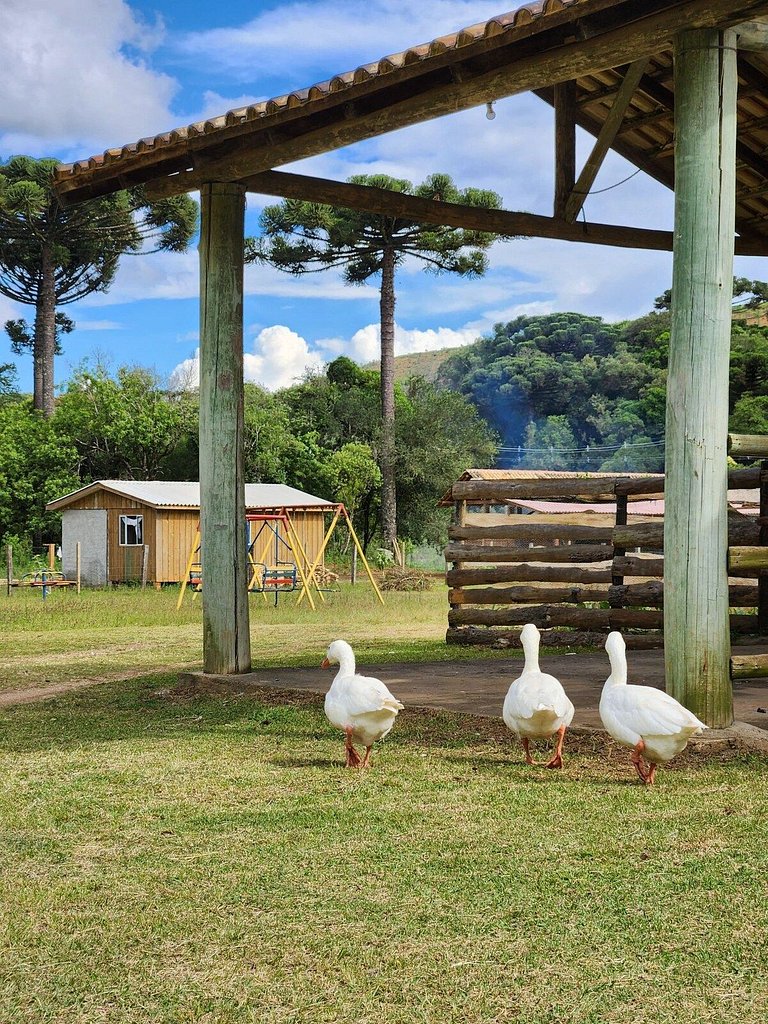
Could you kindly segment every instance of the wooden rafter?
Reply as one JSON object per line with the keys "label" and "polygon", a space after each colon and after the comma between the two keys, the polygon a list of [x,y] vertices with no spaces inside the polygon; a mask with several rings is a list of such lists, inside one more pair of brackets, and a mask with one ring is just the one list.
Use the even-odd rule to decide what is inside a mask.
{"label": "wooden rafter", "polygon": [[[442,202],[378,188],[278,171],[267,171],[244,179],[242,183],[250,191],[285,198],[291,198],[362,210],[387,216],[492,233],[509,237],[538,237],[659,251],[671,251],[673,238],[670,231],[595,223],[570,223],[561,219],[521,212],[494,210]],[[737,252],[750,255],[768,255],[768,240],[757,239],[748,242],[737,239]]]}
{"label": "wooden rafter", "polygon": [[573,222],[581,210],[607,153],[612,146],[633,96],[648,64],[648,58],[642,58],[629,65],[613,103],[602,125],[592,151],[583,168],[565,205],[564,216],[565,221]]}
{"label": "wooden rafter", "polygon": [[575,187],[576,151],[576,123],[575,119],[576,99],[576,82],[570,81],[554,85],[555,135],[555,179],[554,212],[556,218],[564,219],[567,202]]}

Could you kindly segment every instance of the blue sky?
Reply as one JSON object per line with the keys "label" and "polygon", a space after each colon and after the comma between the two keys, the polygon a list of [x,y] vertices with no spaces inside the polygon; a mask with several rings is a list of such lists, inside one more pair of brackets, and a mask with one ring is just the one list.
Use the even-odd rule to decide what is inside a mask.
{"label": "blue sky", "polygon": [[[4,0],[0,13],[4,68],[0,81],[0,162],[19,152],[69,161],[312,83],[499,13],[505,5],[485,0],[421,0],[418,6],[395,0],[224,3],[105,0]],[[574,310],[616,320],[641,315],[670,283],[671,258],[665,254],[521,238],[492,247],[487,277],[475,282],[424,274],[416,265],[403,267],[397,280],[397,351],[418,351],[468,342],[497,323],[523,313]],[[478,108],[292,165],[292,169],[342,180],[356,173],[387,173],[419,182],[434,171],[450,172],[458,185],[491,188],[502,194],[505,208],[552,213],[552,111],[533,95],[500,99],[493,122]],[[125,257],[111,290],[66,307],[77,325],[56,365],[56,381],[61,384],[83,360],[154,367],[164,379],[195,381],[198,337],[197,253],[194,245],[187,254]],[[363,363],[377,355],[377,284],[352,289],[331,273],[295,279],[267,268],[246,269],[245,376],[275,389],[344,352]],[[671,228],[672,195],[641,173],[612,188],[634,170],[616,155],[608,157],[585,209],[590,220]],[[12,357],[5,334],[0,339],[0,362],[16,361],[22,388],[31,389],[31,359]],[[256,233],[260,208],[271,199],[248,197],[247,231]],[[0,322],[32,312],[0,297]],[[764,277],[760,261],[740,259],[737,274]],[[579,157],[586,157],[592,140],[581,136]]]}

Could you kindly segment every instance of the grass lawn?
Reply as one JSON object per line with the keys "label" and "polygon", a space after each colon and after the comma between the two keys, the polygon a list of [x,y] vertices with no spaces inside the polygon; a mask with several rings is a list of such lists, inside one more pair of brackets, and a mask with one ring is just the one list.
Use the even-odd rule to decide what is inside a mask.
{"label": "grass lawn", "polygon": [[[406,709],[367,773],[342,768],[342,741],[325,722],[319,697],[307,694],[206,695],[179,688],[176,669],[201,664],[200,603],[189,600],[177,614],[174,591],[123,591],[0,597],[0,687],[9,690],[91,679],[102,683],[40,703],[4,708],[0,721],[0,1024],[482,1024],[524,1021],[528,1024],[762,1024],[768,1016],[768,984],[765,969],[768,779],[766,759],[706,763],[684,755],[650,790],[637,784],[625,752],[613,752],[599,737],[570,742],[563,773],[527,768],[500,722]],[[494,652],[445,648],[446,591],[392,595],[383,611],[367,590],[345,588],[315,614],[286,600],[277,609],[251,598],[254,663],[265,665],[317,665],[330,639],[342,636],[354,643],[363,662],[499,656]]]}
{"label": "grass lawn", "polygon": [[[194,600],[188,592],[181,610],[176,612],[177,588],[159,590],[124,587],[108,591],[53,591],[44,602],[39,590],[15,590],[9,598],[0,593],[0,690],[41,687],[86,678],[108,679],[159,671],[202,667],[202,608],[200,599]],[[385,595],[386,606],[381,606],[369,586],[360,583],[355,589],[346,584],[313,611],[304,603],[297,607],[295,593],[281,598],[277,609],[258,595],[250,595],[253,666],[318,666],[330,641],[340,637],[352,643],[362,662],[455,660],[510,656],[508,652],[445,646],[448,606],[446,589],[442,584],[425,593],[393,593]]]}
{"label": "grass lawn", "polygon": [[6,709],[0,718],[0,1022],[39,1024],[209,1024],[362,1022],[366,1024],[623,1023],[764,1022],[768,1013],[764,949],[768,922],[767,765],[759,759],[703,764],[690,759],[661,774],[653,791],[636,784],[624,753],[605,758],[601,740],[569,753],[563,773],[528,768],[496,722],[406,710],[366,774],[342,769],[342,743],[325,722],[319,700],[309,695],[215,697],[177,692],[173,674],[159,674],[95,687],[47,702]]}

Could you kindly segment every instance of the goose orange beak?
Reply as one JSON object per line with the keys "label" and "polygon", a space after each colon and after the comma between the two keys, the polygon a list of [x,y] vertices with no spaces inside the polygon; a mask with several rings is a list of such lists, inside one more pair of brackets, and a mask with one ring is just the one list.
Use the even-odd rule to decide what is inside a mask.
{"label": "goose orange beak", "polygon": [[331,664],[328,659],[329,658],[324,658],[321,664],[321,669],[326,669],[330,668]]}

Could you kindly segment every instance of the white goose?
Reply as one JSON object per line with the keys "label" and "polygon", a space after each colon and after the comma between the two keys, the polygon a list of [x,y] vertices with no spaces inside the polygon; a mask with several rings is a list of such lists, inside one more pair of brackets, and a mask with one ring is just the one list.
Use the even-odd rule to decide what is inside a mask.
{"label": "white goose", "polygon": [[604,685],[599,706],[599,713],[606,730],[618,743],[632,748],[631,760],[641,780],[648,785],[653,784],[657,765],[668,762],[686,746],[689,740],[707,726],[666,692],[647,685],[627,685],[626,643],[619,632],[610,632],[605,645],[611,665],[611,673]]}
{"label": "white goose", "polygon": [[534,764],[529,748],[529,739],[543,739],[558,734],[553,756],[545,767],[562,768],[562,750],[565,732],[574,715],[574,707],[560,683],[554,676],[541,672],[538,659],[540,636],[539,630],[532,624],[526,624],[521,631],[521,639],[525,655],[525,664],[523,672],[510,686],[503,705],[503,718],[506,725],[521,739],[527,764]]}
{"label": "white goose", "polygon": [[[390,692],[384,683],[375,678],[356,674],[355,657],[351,647],[346,641],[336,640],[330,644],[321,668],[329,668],[332,663],[339,663],[339,670],[325,698],[325,712],[329,722],[345,732],[346,767],[368,767],[372,745],[390,732],[398,713],[404,706]],[[365,754],[362,760],[354,746],[354,740],[365,746]]]}

